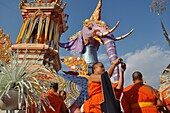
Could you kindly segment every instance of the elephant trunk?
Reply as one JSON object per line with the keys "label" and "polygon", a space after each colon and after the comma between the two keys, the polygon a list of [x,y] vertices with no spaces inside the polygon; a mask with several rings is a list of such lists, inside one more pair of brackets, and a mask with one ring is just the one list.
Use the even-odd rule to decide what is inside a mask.
{"label": "elephant trunk", "polygon": [[[118,58],[116,48],[115,41],[113,39],[109,39],[107,36],[106,38],[102,38],[102,40],[104,44],[105,49],[107,52],[109,59],[109,60],[111,64]],[[118,82],[119,76],[119,70],[118,66],[117,66],[114,71],[111,78],[111,82],[113,83]]]}

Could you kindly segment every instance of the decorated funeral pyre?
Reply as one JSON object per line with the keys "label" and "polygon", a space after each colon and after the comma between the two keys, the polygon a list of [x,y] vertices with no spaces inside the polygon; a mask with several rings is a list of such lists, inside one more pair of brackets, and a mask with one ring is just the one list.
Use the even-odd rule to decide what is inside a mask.
{"label": "decorated funeral pyre", "polygon": [[[2,104],[1,109],[13,110],[16,109],[26,109],[32,105],[36,106],[38,112],[42,107],[43,109],[43,104],[39,100],[41,94],[47,91],[50,83],[53,82],[59,82],[59,89],[63,89],[67,92],[67,96],[66,100],[67,107],[70,107],[75,101],[80,107],[87,98],[88,100],[87,87],[87,83],[89,74],[91,74],[91,68],[94,63],[98,61],[97,55],[97,51],[100,44],[103,44],[108,55],[111,65],[117,57],[115,42],[120,40],[130,35],[133,31],[133,29],[125,35],[118,37],[114,37],[111,33],[119,26],[119,21],[111,30],[108,25],[101,20],[100,11],[101,13],[102,0],[100,0],[94,12],[91,17],[83,22],[83,28],[78,32],[69,38],[71,40],[67,43],[60,43],[60,37],[69,27],[65,25],[69,16],[63,12],[66,6],[66,3],[62,4],[62,0],[37,0],[33,2],[29,2],[26,0],[21,0],[20,7],[21,13],[23,18],[23,22],[15,44],[12,44],[9,39],[9,35],[4,34],[2,29],[0,29],[0,44],[4,47],[0,50],[1,54],[1,64],[0,68],[2,79],[6,82],[1,82],[1,96]],[[59,47],[61,47],[71,51],[79,53],[81,57],[75,56],[69,56],[60,60],[59,51]],[[119,69],[118,66],[116,70],[113,74],[112,82],[117,82],[118,78]],[[72,71],[68,71],[70,72],[63,71],[63,73],[57,73],[62,68],[61,61]],[[15,94],[12,99],[15,99],[17,104],[10,104],[4,101],[11,100],[11,92]],[[48,104],[49,104],[48,100],[43,100]]]}
{"label": "decorated funeral pyre", "polygon": [[[16,109],[25,109],[33,104],[37,106],[37,111],[41,109],[43,106],[39,100],[41,94],[47,91],[51,82],[59,82],[59,89],[63,89],[67,92],[67,96],[66,100],[67,107],[70,107],[75,101],[80,107],[87,98],[88,100],[87,89],[87,83],[89,74],[91,74],[91,69],[93,64],[98,61],[97,54],[99,46],[103,44],[106,52],[108,53],[108,57],[111,65],[117,57],[116,45],[115,42],[125,38],[130,35],[133,31],[133,29],[125,35],[119,37],[115,37],[112,33],[118,26],[119,22],[112,28],[101,20],[101,12],[102,0],[100,0],[94,12],[91,17],[83,22],[83,28],[79,31],[70,37],[67,43],[60,42],[60,38],[64,32],[68,29],[67,23],[68,15],[64,13],[65,6],[67,5],[62,3],[62,0],[37,0],[34,2],[28,2],[25,0],[21,0],[20,7],[23,19],[23,23],[22,25],[15,44],[11,43],[9,35],[5,34],[0,27],[0,56],[1,62],[0,69],[1,75],[0,90],[1,94],[0,97],[2,105],[1,109],[13,110]],[[159,90],[161,92],[162,98],[166,105],[169,101],[169,83],[170,67],[169,65],[162,74],[160,78],[161,84]],[[59,49],[60,47],[64,48],[69,51],[79,53],[81,57],[75,56],[68,56],[65,58],[60,59]],[[113,74],[112,82],[117,82],[119,70],[118,66]],[[61,61],[71,70],[67,71],[59,72],[62,68]],[[9,104],[9,100],[16,103]],[[48,104],[48,100],[43,100],[46,101]]]}

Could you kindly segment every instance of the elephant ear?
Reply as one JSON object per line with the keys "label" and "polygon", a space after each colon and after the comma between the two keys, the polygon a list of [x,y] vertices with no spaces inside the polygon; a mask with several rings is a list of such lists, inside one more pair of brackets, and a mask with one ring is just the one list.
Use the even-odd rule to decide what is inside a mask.
{"label": "elephant ear", "polygon": [[82,37],[82,31],[79,31],[73,35],[69,38],[69,42],[70,41],[77,39],[78,37]]}
{"label": "elephant ear", "polygon": [[78,32],[69,38],[69,42],[65,43],[60,43],[59,41],[59,46],[66,49],[66,50],[76,53],[82,53],[82,51],[84,47],[84,42],[82,36],[82,32],[80,31]]}

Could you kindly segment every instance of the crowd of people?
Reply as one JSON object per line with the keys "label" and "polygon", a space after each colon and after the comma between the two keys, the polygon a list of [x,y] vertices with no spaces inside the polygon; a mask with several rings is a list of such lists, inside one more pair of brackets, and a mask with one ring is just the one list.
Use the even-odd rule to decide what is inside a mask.
{"label": "crowd of people", "polygon": [[[117,83],[111,83],[110,85],[108,81],[108,83],[112,88],[114,93],[111,93],[106,96],[111,96],[115,97],[116,102],[114,100],[112,105],[105,105],[117,110],[116,113],[170,113],[170,109],[167,109],[165,104],[164,104],[160,98],[160,93],[152,87],[144,83],[142,72],[136,71],[132,74],[132,78],[133,84],[124,88],[123,86],[124,82],[124,73],[126,69],[126,64],[124,63],[122,58],[117,58],[113,64],[112,62],[112,64],[106,72],[104,66],[101,62],[99,62],[95,63],[92,68],[93,73],[89,76],[88,81],[88,93],[89,97],[84,103],[82,106],[78,106],[75,102],[71,107],[67,108],[65,103],[63,102],[66,98],[67,93],[63,90],[58,91],[58,83],[54,83],[51,85],[51,89],[47,92],[48,96],[47,97],[50,103],[50,107],[49,105],[45,106],[46,113],[104,113],[114,113],[107,110],[105,111],[102,110],[108,108],[102,108],[102,103],[106,101],[107,97],[103,95],[105,90],[103,86],[102,81],[103,81],[102,76],[106,76],[111,77],[113,72],[116,67],[120,64],[121,71],[119,73],[119,79]],[[117,100],[121,107],[122,105],[122,109],[116,109],[113,105],[117,103]],[[44,113],[45,111],[42,110],[42,113]],[[110,89],[105,89],[108,90]]]}

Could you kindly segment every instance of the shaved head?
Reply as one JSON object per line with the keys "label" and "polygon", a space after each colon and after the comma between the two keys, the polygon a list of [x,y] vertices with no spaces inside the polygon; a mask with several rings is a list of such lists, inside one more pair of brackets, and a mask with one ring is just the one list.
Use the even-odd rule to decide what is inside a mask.
{"label": "shaved head", "polygon": [[[92,73],[95,73],[95,70],[100,67],[100,68],[104,68],[104,66],[101,62],[97,62],[93,64],[92,69]],[[103,69],[99,70],[102,71],[102,70]],[[99,71],[98,70],[98,72],[99,72]]]}
{"label": "shaved head", "polygon": [[132,75],[133,81],[138,80],[142,80],[143,77],[142,74],[138,71],[134,72]]}

